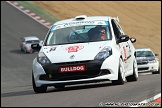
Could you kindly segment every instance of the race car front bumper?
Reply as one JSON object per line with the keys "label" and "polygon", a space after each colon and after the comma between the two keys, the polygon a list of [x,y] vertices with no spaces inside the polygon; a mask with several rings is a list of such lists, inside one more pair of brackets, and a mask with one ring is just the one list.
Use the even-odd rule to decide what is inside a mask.
{"label": "race car front bumper", "polygon": [[140,65],[138,65],[138,72],[154,72],[158,71],[159,63],[157,62],[153,63],[151,63]]}
{"label": "race car front bumper", "polygon": [[[92,82],[108,80],[117,80],[118,78],[118,73],[119,59],[113,56],[111,56],[104,60],[92,60],[76,62],[60,63],[53,63],[49,65],[43,66],[42,65],[38,63],[36,59],[33,60],[33,73],[36,85],[38,87],[42,85],[47,85],[64,84],[66,85],[71,84],[76,84],[81,83]],[[84,65],[86,66],[86,70],[83,72],[71,72],[59,73],[59,67],[62,66],[73,66],[75,65]]]}

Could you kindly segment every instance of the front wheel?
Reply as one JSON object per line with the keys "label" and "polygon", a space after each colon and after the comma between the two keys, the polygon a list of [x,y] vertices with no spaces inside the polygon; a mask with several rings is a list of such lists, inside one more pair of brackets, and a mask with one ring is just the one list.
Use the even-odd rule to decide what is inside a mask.
{"label": "front wheel", "polygon": [[160,67],[159,65],[158,71],[154,72],[151,73],[153,74],[160,74]]}
{"label": "front wheel", "polygon": [[118,75],[118,79],[116,80],[112,80],[112,84],[115,85],[120,85],[124,84],[126,79],[125,78],[124,68],[122,60],[120,58],[119,64]]}
{"label": "front wheel", "polygon": [[37,87],[36,86],[33,74],[32,75],[32,83],[34,91],[34,92],[39,93],[45,93],[47,89],[47,86],[43,86]]}

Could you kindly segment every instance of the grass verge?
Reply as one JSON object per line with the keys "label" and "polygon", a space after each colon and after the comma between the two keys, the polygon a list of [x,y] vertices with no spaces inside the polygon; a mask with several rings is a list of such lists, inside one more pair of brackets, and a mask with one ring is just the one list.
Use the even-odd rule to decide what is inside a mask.
{"label": "grass verge", "polygon": [[60,19],[56,17],[47,12],[43,9],[35,4],[31,1],[15,1],[18,3],[24,7],[24,8],[28,9],[32,12],[39,16],[48,22],[52,24],[59,20]]}

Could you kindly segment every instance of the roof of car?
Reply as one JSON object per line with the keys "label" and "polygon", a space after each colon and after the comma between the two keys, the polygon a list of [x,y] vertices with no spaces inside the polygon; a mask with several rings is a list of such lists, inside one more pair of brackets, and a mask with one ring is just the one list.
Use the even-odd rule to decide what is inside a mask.
{"label": "roof of car", "polygon": [[26,37],[23,38],[27,41],[30,40],[39,40],[39,38],[35,36],[28,36]]}
{"label": "roof of car", "polygon": [[136,48],[136,51],[153,51],[149,48]]}
{"label": "roof of car", "polygon": [[119,18],[118,17],[104,16],[88,16],[84,15],[81,15],[77,16],[75,18],[67,19],[59,21],[58,21],[55,23],[53,24],[55,25],[67,23],[71,22],[82,21],[94,21],[98,20],[107,21],[110,19],[114,19],[118,21],[119,23]]}

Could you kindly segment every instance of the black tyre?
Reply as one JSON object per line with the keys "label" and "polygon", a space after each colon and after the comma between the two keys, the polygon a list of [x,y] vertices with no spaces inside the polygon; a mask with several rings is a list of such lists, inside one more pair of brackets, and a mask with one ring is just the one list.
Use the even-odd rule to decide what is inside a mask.
{"label": "black tyre", "polygon": [[136,71],[137,66],[136,68],[135,63],[133,63],[133,75],[127,77],[126,76],[127,82],[136,81],[137,81],[138,78],[136,74],[137,69]]}
{"label": "black tyre", "polygon": [[22,47],[20,50],[23,51]]}
{"label": "black tyre", "polygon": [[32,75],[32,81],[33,89],[35,93],[45,93],[47,89],[47,86],[43,86],[37,87],[36,86],[33,74]]}
{"label": "black tyre", "polygon": [[115,85],[121,85],[125,83],[125,76],[123,76],[121,70],[122,72],[121,67],[121,61],[122,63],[121,58],[119,62],[118,76],[118,80],[112,80],[112,84]]}
{"label": "black tyre", "polygon": [[159,66],[158,71],[154,72],[151,73],[153,74],[160,74],[160,68]]}

